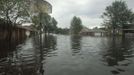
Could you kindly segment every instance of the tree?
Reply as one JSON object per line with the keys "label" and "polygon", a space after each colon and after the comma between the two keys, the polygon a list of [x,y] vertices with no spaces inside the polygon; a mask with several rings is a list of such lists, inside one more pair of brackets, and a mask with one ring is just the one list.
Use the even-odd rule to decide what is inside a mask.
{"label": "tree", "polygon": [[43,29],[45,32],[46,34],[48,32],[49,33],[51,25],[51,16],[46,13],[42,13],[41,17],[41,21]]}
{"label": "tree", "polygon": [[129,9],[126,3],[127,2],[120,0],[122,1],[114,1],[112,4],[112,5],[106,7],[105,11],[102,16],[102,17],[104,20],[104,25],[108,27],[106,28],[109,28],[113,30],[113,34],[115,34],[116,30],[120,29],[124,29],[126,25],[134,22],[134,15],[131,9]]}
{"label": "tree", "polygon": [[34,27],[37,27],[38,31],[39,29],[41,34],[42,30],[46,33],[49,33],[52,29],[51,25],[52,26],[51,16],[47,13],[51,13],[52,8],[51,3],[50,5],[47,1],[41,0],[32,0],[31,3],[31,14],[33,15],[31,15],[33,23],[37,26]]}
{"label": "tree", "polygon": [[34,23],[34,27],[38,30],[42,30],[46,33],[50,33],[51,31],[51,33],[55,31],[56,31],[57,27],[57,22],[54,18],[53,16],[53,18],[49,15],[46,13],[41,13],[32,17],[32,22]]}
{"label": "tree", "polygon": [[52,30],[50,31],[55,32],[56,32],[57,28],[57,26],[58,22],[56,21],[54,17],[52,19],[52,24],[51,28]]}
{"label": "tree", "polygon": [[27,2],[24,0],[0,0],[0,18],[5,20],[6,21],[6,25],[8,25],[7,28],[9,37],[6,37],[7,40],[11,41],[12,33],[16,24],[20,23],[19,26],[22,22],[27,21],[28,17],[27,6]]}
{"label": "tree", "polygon": [[73,34],[77,34],[81,31],[82,27],[82,22],[80,18],[75,16],[74,16],[71,22],[71,27],[70,27],[72,35]]}
{"label": "tree", "polygon": [[9,22],[12,22],[13,24],[13,25],[17,23],[22,23],[23,21],[27,21],[28,15],[29,15],[27,11],[27,6],[26,8],[27,5],[25,0],[0,0],[0,18],[2,18]]}
{"label": "tree", "polygon": [[34,24],[34,28],[37,28],[35,29],[40,30],[40,24],[39,26],[40,20],[41,19],[37,16],[33,16],[31,19],[33,24]]}

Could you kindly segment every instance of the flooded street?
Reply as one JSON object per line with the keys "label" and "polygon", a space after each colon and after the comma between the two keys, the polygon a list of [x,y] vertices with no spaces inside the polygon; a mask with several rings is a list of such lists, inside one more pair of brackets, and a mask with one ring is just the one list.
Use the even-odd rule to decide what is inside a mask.
{"label": "flooded street", "polygon": [[[11,43],[10,47],[7,46],[10,46],[1,42],[0,45],[0,51],[1,49],[0,56],[0,75],[133,75],[134,73],[134,38],[125,38],[125,39],[118,37],[114,38],[108,37],[99,37],[83,36],[79,36],[59,35],[51,35],[49,36],[44,36],[42,40],[42,44],[40,47],[40,43],[37,39],[38,37],[27,38],[26,41],[14,46]],[[7,50],[12,49],[9,51]]]}

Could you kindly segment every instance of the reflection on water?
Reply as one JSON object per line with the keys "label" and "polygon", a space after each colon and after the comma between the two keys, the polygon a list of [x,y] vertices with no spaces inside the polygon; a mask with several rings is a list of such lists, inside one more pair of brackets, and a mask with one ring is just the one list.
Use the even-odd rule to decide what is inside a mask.
{"label": "reflection on water", "polygon": [[23,41],[26,39],[17,40],[13,40],[9,41],[1,39],[0,40],[0,58],[6,57],[8,52],[12,52],[16,47],[17,45],[23,43]]}
{"label": "reflection on water", "polygon": [[78,54],[76,53],[80,53],[81,47],[81,36],[74,35],[72,36],[71,37],[71,46],[73,55]]}
{"label": "reflection on water", "polygon": [[112,66],[116,68],[110,72],[114,73],[112,74],[119,74],[120,72],[124,72],[127,70],[125,68],[121,68],[127,66],[128,66],[134,62],[130,59],[128,59],[134,56],[133,54],[134,46],[134,42],[133,38],[131,39],[132,38],[127,39],[129,38],[124,39],[120,38],[111,38],[109,39],[107,45],[108,43],[109,47],[106,51],[105,53],[104,51],[103,57],[107,63],[108,66]]}
{"label": "reflection on water", "polygon": [[26,41],[22,43],[22,41],[18,43],[15,44],[15,42],[9,43],[2,41],[0,43],[0,75],[118,75],[133,75],[134,73],[134,62],[133,64],[134,58],[134,39],[132,38],[123,38],[117,37],[113,38],[107,37],[91,37],[85,36],[87,37],[79,36],[55,35],[56,36],[50,35],[48,36],[42,35],[42,40],[40,43],[39,36],[34,37],[26,39]]}
{"label": "reflection on water", "polygon": [[[6,51],[7,55],[4,57],[0,59],[0,75],[38,75],[42,74],[43,75],[44,70],[43,70],[42,66],[43,68],[43,63],[41,62],[45,61],[45,57],[50,55],[51,55],[51,52],[57,48],[55,48],[56,46],[56,40],[54,36],[43,36],[42,41],[43,39],[42,44],[42,48],[40,48],[40,43],[38,37],[38,36],[36,37],[27,39],[25,42],[26,43],[21,44],[17,46],[15,47],[17,48],[13,48],[14,46],[15,45],[11,45],[11,47],[7,48],[7,49],[11,48],[9,49],[15,49],[11,52]],[[2,51],[6,50],[5,49],[3,50]],[[1,49],[3,49],[2,47]]]}
{"label": "reflection on water", "polygon": [[[34,40],[34,47],[37,46],[37,47],[35,48],[39,50],[38,54],[39,54],[38,62],[39,60],[38,64],[40,65],[38,65],[39,69],[38,73],[39,72],[38,74],[44,75],[44,72],[43,65],[45,65],[45,61],[46,57],[50,57],[54,55],[54,53],[50,53],[56,50],[56,45],[57,41],[56,43],[56,37],[55,37],[51,35],[48,36],[44,35],[43,36],[41,44],[38,39],[37,41],[38,37],[35,37]],[[35,70],[35,72],[36,72],[36,71]]]}

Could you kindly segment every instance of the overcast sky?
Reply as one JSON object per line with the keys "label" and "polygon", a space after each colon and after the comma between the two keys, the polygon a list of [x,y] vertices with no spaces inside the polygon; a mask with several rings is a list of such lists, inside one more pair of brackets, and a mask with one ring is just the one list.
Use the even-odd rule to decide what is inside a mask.
{"label": "overcast sky", "polygon": [[[114,0],[46,0],[51,3],[53,7],[52,11],[53,9],[53,11],[51,15],[58,21],[58,27],[67,28],[65,27],[70,27],[70,21],[72,20],[73,16],[77,16],[80,17],[83,23],[83,25],[89,28],[94,28],[92,27],[100,26],[103,21],[100,17],[105,10],[106,6],[110,5]],[[129,8],[131,8],[134,12],[134,0],[125,0],[127,3]]]}

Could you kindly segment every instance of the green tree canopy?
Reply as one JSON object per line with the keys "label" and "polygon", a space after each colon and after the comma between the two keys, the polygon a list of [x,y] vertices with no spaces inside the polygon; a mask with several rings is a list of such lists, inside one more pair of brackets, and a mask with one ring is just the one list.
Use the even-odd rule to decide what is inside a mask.
{"label": "green tree canopy", "polygon": [[27,11],[27,5],[28,5],[26,1],[27,0],[0,0],[0,18],[4,19],[9,22],[16,23],[22,23],[23,21],[27,21],[29,15]]}
{"label": "green tree canopy", "polygon": [[72,35],[73,34],[77,34],[81,31],[82,27],[82,22],[80,18],[75,16],[74,16],[71,22],[71,27],[70,27]]}
{"label": "green tree canopy", "polygon": [[32,21],[37,29],[40,30],[48,31],[49,29],[50,24],[51,26],[51,16],[46,13],[40,13],[37,15],[32,16]]}
{"label": "green tree canopy", "polygon": [[57,27],[57,21],[48,14],[46,13],[41,13],[32,17],[32,22],[34,23],[34,27],[38,29],[38,30],[42,30],[47,33],[47,32],[50,33],[48,32],[52,32],[56,31]]}
{"label": "green tree canopy", "polygon": [[57,28],[57,25],[58,23],[54,17],[52,19],[51,31],[52,31],[56,32]]}
{"label": "green tree canopy", "polygon": [[131,9],[129,9],[126,3],[126,2],[121,0],[121,1],[116,0],[116,1],[113,2],[112,5],[106,7],[105,11],[102,16],[102,17],[104,20],[104,26],[105,24],[108,28],[109,27],[113,29],[120,28],[124,28],[125,26],[126,25],[134,22],[134,15]]}

